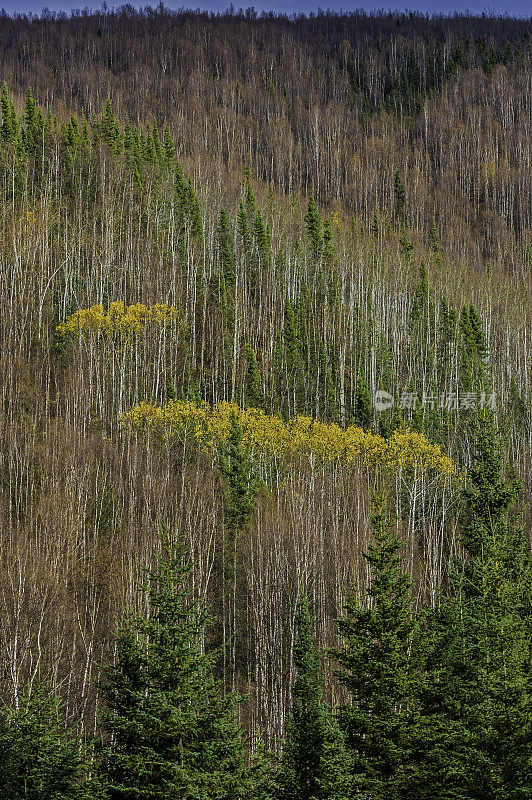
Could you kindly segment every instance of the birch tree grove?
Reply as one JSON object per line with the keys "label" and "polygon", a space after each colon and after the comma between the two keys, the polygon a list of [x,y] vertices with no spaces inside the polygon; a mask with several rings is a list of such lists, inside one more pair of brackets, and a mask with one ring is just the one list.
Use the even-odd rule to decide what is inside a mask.
{"label": "birch tree grove", "polygon": [[[371,494],[385,483],[415,609],[434,606],[463,552],[459,523],[464,479],[476,456],[470,433],[473,414],[487,409],[505,434],[505,465],[521,478],[524,529],[530,539],[532,476],[530,85],[530,20],[320,13],[299,19],[248,12],[208,14],[125,7],[114,11],[1,19],[2,78],[0,144],[0,297],[0,643],[0,692],[15,711],[45,681],[57,691],[59,707],[79,735],[97,735],[103,705],[97,665],[113,663],[125,610],[149,619],[149,600],[141,589],[143,565],[154,567],[161,555],[160,525],[179,536],[190,562],[190,598],[209,607],[214,625],[203,628],[198,652],[213,662],[215,684],[246,696],[234,713],[254,749],[280,750],[293,699],[298,599],[303,591],[317,650],[338,647],[337,621],[353,588],[370,598]],[[316,695],[330,709],[346,701],[346,690],[325,658]]]}

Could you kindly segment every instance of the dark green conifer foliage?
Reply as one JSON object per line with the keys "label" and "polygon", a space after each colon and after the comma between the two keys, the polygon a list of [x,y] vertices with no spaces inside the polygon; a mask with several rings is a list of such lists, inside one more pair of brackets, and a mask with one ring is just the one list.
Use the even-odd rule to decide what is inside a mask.
{"label": "dark green conifer foliage", "polygon": [[167,162],[171,162],[176,154],[176,147],[174,142],[170,134],[169,129],[167,124],[165,122],[163,129],[163,140],[162,145]]}
{"label": "dark green conifer foliage", "polygon": [[144,144],[143,156],[146,162],[150,164],[154,163],[156,159],[156,155],[155,144],[154,140],[153,133],[150,129],[150,125],[146,125],[145,143]]}
{"label": "dark green conifer foliage", "polygon": [[365,556],[370,569],[370,582],[363,602],[354,590],[348,596],[344,617],[337,622],[342,646],[331,653],[338,665],[337,675],[350,694],[350,700],[340,708],[340,722],[353,763],[354,773],[359,776],[361,790],[374,800],[397,797],[402,776],[410,761],[410,743],[412,723],[410,703],[415,687],[417,673],[412,661],[411,646],[417,625],[411,610],[411,580],[404,572],[400,553],[402,543],[392,530],[393,524],[387,514],[385,493],[373,496],[372,528],[374,539]]}
{"label": "dark green conifer foliage", "polygon": [[401,175],[398,169],[394,177],[394,190],[395,194],[396,210],[398,214],[402,214],[404,208],[406,196],[406,192],[404,183]]}
{"label": "dark green conifer foliage", "polygon": [[439,234],[438,229],[436,225],[436,221],[433,219],[429,242],[431,251],[436,255],[442,255],[442,247]]}
{"label": "dark green conifer foliage", "polygon": [[183,174],[182,168],[180,162],[178,161],[175,166],[174,189],[174,205],[177,206],[185,201],[186,194],[186,183]]}
{"label": "dark green conifer foliage", "polygon": [[380,232],[380,222],[378,213],[377,209],[375,209],[372,222],[371,232],[374,239],[378,239]]}
{"label": "dark green conifer foliage", "polygon": [[242,651],[243,636],[239,635],[241,623],[244,617],[244,612],[240,613],[240,599],[244,593],[238,591],[238,581],[241,574],[237,568],[240,539],[256,507],[257,497],[261,484],[249,451],[242,443],[243,431],[234,414],[231,423],[227,445],[222,444],[219,449],[219,465],[222,478],[224,517],[223,556],[221,568],[223,607],[227,610],[224,615],[226,622],[222,636],[224,672],[228,662],[233,682],[237,669],[245,670],[247,654]]}
{"label": "dark green conifer foliage", "polygon": [[2,113],[2,117],[1,136],[3,141],[6,142],[10,141],[14,135],[11,116],[11,105],[8,91],[6,83],[3,83],[0,99],[0,105]]}
{"label": "dark green conifer foliage", "polygon": [[242,444],[243,432],[235,415],[232,416],[231,423],[227,445],[221,444],[219,452],[219,459],[220,469],[223,479],[225,525],[233,533],[243,530],[246,526],[255,507],[257,495],[260,488],[260,482],[256,473],[250,453]]}
{"label": "dark green conifer foliage", "polygon": [[473,306],[463,306],[460,316],[459,327],[461,335],[460,358],[460,390],[478,389],[484,386],[485,368],[485,362],[487,355],[487,348],[480,320],[476,311]]}
{"label": "dark green conifer foliage", "polygon": [[356,389],[355,393],[353,414],[354,418],[354,423],[366,430],[370,429],[373,416],[373,407],[371,394],[368,386],[363,377],[359,376],[356,383]]}
{"label": "dark green conifer foliage", "polygon": [[262,386],[262,382],[255,353],[249,342],[247,342],[245,350],[246,352],[246,371],[244,381],[244,407],[262,408],[264,405],[264,395]]}
{"label": "dark green conifer foliage", "polygon": [[228,215],[225,209],[221,209],[218,228],[218,239],[221,270],[221,274],[225,284],[226,290],[234,291],[236,278],[235,263],[235,257],[233,236]]}
{"label": "dark green conifer foliage", "polygon": [[172,376],[171,375],[167,377],[166,386],[166,399],[174,401],[177,400],[177,393]]}
{"label": "dark green conifer foliage", "polygon": [[62,723],[59,697],[49,685],[37,684],[29,695],[27,691],[22,697],[16,710],[1,710],[0,715],[0,795],[3,800],[96,800],[104,797],[104,792],[95,780],[89,780],[89,763],[83,761],[79,754],[80,744],[74,733]]}
{"label": "dark green conifer foliage", "polygon": [[121,146],[121,133],[116,119],[114,115],[110,98],[108,98],[101,115],[100,126],[101,135],[103,140],[109,147],[112,153],[119,154]]}
{"label": "dark green conifer foliage", "polygon": [[287,301],[285,307],[285,317],[283,329],[283,335],[285,362],[285,369],[283,377],[288,395],[288,403],[283,412],[290,416],[294,416],[304,409],[305,397],[304,372],[300,346],[299,335],[295,321],[294,313],[291,303]]}
{"label": "dark green conifer foliage", "polygon": [[462,543],[466,552],[465,564],[456,566],[448,596],[443,597],[431,625],[432,649],[428,660],[422,707],[425,730],[420,768],[413,774],[410,797],[425,800],[436,797],[463,798],[470,800],[518,800],[529,797],[532,784],[532,668],[530,647],[532,626],[531,584],[532,566],[528,543],[521,525],[511,514],[521,486],[515,478],[504,479],[501,441],[490,416],[484,415],[472,419],[475,447],[475,460],[463,492]]}
{"label": "dark green conifer foliage", "polygon": [[302,593],[298,601],[296,616],[297,635],[294,651],[294,663],[298,674],[292,690],[291,714],[287,726],[279,781],[279,800],[346,800],[350,795],[351,781],[350,765],[343,738],[335,719],[325,705],[322,696],[320,658],[313,646],[310,615],[306,598]]}
{"label": "dark green conifer foliage", "polygon": [[305,219],[308,236],[310,241],[311,249],[315,262],[319,262],[322,256],[324,243],[323,234],[323,225],[321,217],[317,209],[314,198],[310,198]]}
{"label": "dark green conifer foliage", "polygon": [[404,256],[406,261],[409,262],[411,258],[412,251],[414,250],[414,244],[410,241],[408,237],[408,232],[403,224],[401,231],[399,239],[401,250]]}
{"label": "dark green conifer foliage", "polygon": [[256,796],[254,771],[247,766],[244,743],[234,718],[236,700],[234,696],[223,697],[213,674],[214,655],[203,652],[202,642],[210,620],[201,601],[193,599],[190,588],[191,569],[179,545],[165,537],[162,542],[164,552],[154,571],[149,573],[149,586],[144,588],[150,608],[149,614],[143,617],[130,616],[118,631],[116,662],[105,668],[102,690],[107,707],[100,720],[106,738],[101,751],[101,770],[111,800],[155,800],[160,798],[181,797],[190,800],[242,800],[249,795]]}

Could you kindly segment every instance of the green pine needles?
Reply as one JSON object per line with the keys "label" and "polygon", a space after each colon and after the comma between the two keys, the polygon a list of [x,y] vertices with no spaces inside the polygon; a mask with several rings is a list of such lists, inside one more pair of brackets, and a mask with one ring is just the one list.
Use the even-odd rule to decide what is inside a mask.
{"label": "green pine needles", "polygon": [[411,699],[415,690],[417,674],[411,648],[418,623],[412,613],[412,590],[410,578],[405,574],[400,553],[402,543],[393,529],[394,525],[386,510],[386,494],[380,493],[373,496],[372,530],[374,539],[365,556],[370,572],[370,580],[364,600],[355,590],[348,595],[344,617],[337,622],[341,645],[330,653],[338,664],[337,675],[341,684],[348,690],[349,698],[340,708],[340,724],[345,736],[360,791],[373,800],[400,797],[399,788],[409,764],[412,717]]}
{"label": "green pine needles", "polygon": [[0,796],[5,800],[104,800],[106,795],[103,787],[91,774],[91,759],[80,754],[81,747],[73,729],[63,723],[60,697],[45,681],[27,687],[20,698],[17,709],[0,711]]}
{"label": "green pine needles", "polygon": [[291,714],[287,727],[281,770],[279,778],[279,800],[347,800],[351,795],[352,782],[349,757],[336,719],[325,705],[322,697],[320,658],[313,645],[311,623],[306,595],[300,594],[296,612],[297,637],[294,649],[294,662],[297,672],[297,677],[292,690],[292,705]]}
{"label": "green pine needles", "polygon": [[179,545],[165,537],[162,542],[163,552],[155,569],[149,573],[149,584],[145,589],[149,610],[146,616],[129,616],[117,633],[117,656],[114,664],[105,668],[102,690],[107,705],[101,721],[106,738],[101,755],[101,773],[112,799],[186,798],[190,800],[243,800],[248,797],[256,797],[260,770],[249,764],[245,743],[235,720],[236,696],[223,695],[213,673],[216,654],[205,653],[203,645],[205,633],[211,622],[203,603],[192,596],[190,585],[191,567],[187,562]]}

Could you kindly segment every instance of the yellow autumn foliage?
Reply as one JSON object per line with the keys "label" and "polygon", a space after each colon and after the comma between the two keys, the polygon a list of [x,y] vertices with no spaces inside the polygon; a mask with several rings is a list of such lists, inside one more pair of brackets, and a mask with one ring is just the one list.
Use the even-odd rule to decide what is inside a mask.
{"label": "yellow autumn foliage", "polygon": [[163,304],[156,304],[150,307],[140,303],[126,306],[122,301],[110,303],[109,310],[105,311],[102,305],[98,304],[86,309],[81,309],[68,316],[65,322],[56,327],[57,335],[82,335],[89,332],[97,332],[107,335],[115,334],[124,335],[142,333],[151,325],[163,326],[182,321],[182,316],[179,310],[174,307]]}
{"label": "yellow autumn foliage", "polygon": [[343,428],[336,424],[327,424],[301,415],[286,421],[256,408],[242,409],[234,403],[222,402],[213,405],[189,401],[169,401],[160,407],[144,401],[120,417],[121,424],[137,430],[145,429],[158,432],[165,439],[178,438],[182,441],[194,441],[204,452],[212,452],[220,442],[227,439],[232,415],[235,415],[243,431],[243,444],[258,455],[283,457],[293,454],[301,454],[327,462],[343,461],[348,464],[369,464],[396,471],[400,469],[415,469],[422,472],[430,471],[443,478],[456,476],[457,472],[455,463],[444,454],[439,446],[429,442],[424,435],[407,429],[398,429],[387,439],[354,426]]}

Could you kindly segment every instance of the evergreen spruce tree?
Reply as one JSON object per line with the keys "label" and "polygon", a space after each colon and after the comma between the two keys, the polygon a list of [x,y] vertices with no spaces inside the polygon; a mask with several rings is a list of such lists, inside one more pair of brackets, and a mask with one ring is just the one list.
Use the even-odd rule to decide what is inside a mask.
{"label": "evergreen spruce tree", "polygon": [[72,730],[65,726],[61,718],[60,700],[54,690],[44,683],[39,683],[21,697],[17,709],[3,710],[0,714],[0,795],[3,800],[96,800],[105,796],[103,790],[96,780],[89,778],[90,764],[79,756],[80,744]]}
{"label": "evergreen spruce tree", "polygon": [[177,400],[177,394],[174,383],[172,375],[169,375],[166,382],[166,400],[174,401]]}
{"label": "evergreen spruce tree", "polygon": [[380,222],[377,208],[374,212],[371,229],[372,235],[374,239],[378,239],[380,232]]}
{"label": "evergreen spruce tree", "polygon": [[221,443],[219,451],[219,459],[220,469],[223,479],[224,503],[224,511],[226,519],[226,526],[234,533],[245,528],[255,507],[257,495],[260,485],[249,451],[242,444],[243,433],[235,414],[232,415],[227,445]]}
{"label": "evergreen spruce tree", "polygon": [[177,210],[184,203],[186,196],[186,184],[180,162],[178,161],[175,166],[174,189],[174,208]]}
{"label": "evergreen spruce tree", "polygon": [[356,388],[354,402],[354,423],[366,430],[370,429],[373,416],[373,407],[371,394],[368,386],[365,380],[359,375],[356,384]]}
{"label": "evergreen spruce tree", "polygon": [[298,676],[292,690],[292,704],[291,715],[288,721],[279,780],[279,800],[348,800],[352,783],[349,760],[337,722],[325,705],[322,697],[320,659],[313,647],[310,616],[306,597],[302,594],[299,599],[296,614],[297,637],[294,650],[294,661]]}
{"label": "evergreen spruce tree", "polygon": [[410,262],[412,251],[414,250],[414,246],[412,242],[408,239],[408,233],[404,224],[401,229],[399,240],[402,252],[407,262]]}
{"label": "evergreen spruce tree", "polygon": [[396,205],[396,209],[398,214],[402,214],[404,208],[406,196],[406,192],[404,183],[401,175],[398,169],[394,177],[394,188]]}
{"label": "evergreen spruce tree", "polygon": [[482,324],[480,317],[474,306],[470,304],[469,311],[469,317],[471,328],[472,339],[474,343],[476,373],[478,385],[482,388],[488,388],[488,383],[486,382],[487,374],[488,347],[485,336],[483,331]]}
{"label": "evergreen spruce tree", "polygon": [[224,208],[220,214],[218,229],[218,237],[220,258],[221,272],[225,284],[226,290],[233,292],[235,287],[236,275],[235,256],[233,238],[231,227],[228,215]]}
{"label": "evergreen spruce tree", "polygon": [[14,134],[12,125],[11,114],[11,106],[7,84],[3,83],[0,99],[0,105],[2,114],[1,137],[4,142],[8,142],[12,139]]}
{"label": "evergreen spruce tree", "polygon": [[532,782],[532,660],[530,647],[532,630],[532,565],[528,544],[521,524],[510,516],[521,486],[517,479],[504,479],[502,445],[492,420],[485,414],[473,420],[475,460],[463,493],[462,542],[466,552],[466,562],[456,566],[448,595],[442,598],[429,627],[432,645],[427,667],[422,703],[423,742],[418,769],[413,775],[408,796],[422,800],[437,797],[470,800],[516,800],[530,797]]}
{"label": "evergreen spruce tree", "polygon": [[466,390],[470,390],[474,387],[477,374],[478,355],[475,334],[471,322],[469,307],[464,305],[461,311],[459,321],[459,328],[461,336],[460,350],[459,373],[460,387],[462,391]]}
{"label": "evergreen spruce tree", "polygon": [[224,670],[227,679],[227,666],[233,684],[237,669],[245,670],[245,661],[248,654],[242,650],[246,634],[240,635],[239,625],[245,618],[244,613],[240,613],[240,600],[245,592],[239,590],[238,582],[242,575],[237,568],[240,539],[256,507],[257,497],[261,484],[249,451],[242,443],[243,433],[235,414],[232,415],[227,445],[221,444],[219,450],[219,464],[222,480],[224,515],[223,558],[221,571],[224,630],[222,637]]}
{"label": "evergreen spruce tree", "polygon": [[323,225],[322,220],[317,208],[314,198],[310,198],[305,219],[308,234],[311,246],[312,253],[315,261],[318,263],[322,255],[324,243],[323,234]]}
{"label": "evergreen spruce tree", "polygon": [[437,257],[442,255],[442,247],[438,230],[435,219],[433,219],[430,235],[430,246],[431,252],[435,254]]}
{"label": "evergreen spruce tree", "polygon": [[282,410],[291,417],[303,410],[305,399],[305,392],[303,362],[301,356],[299,336],[291,303],[287,300],[285,308],[285,319],[283,329],[283,336],[285,360],[285,368],[284,379],[288,392],[288,407]]}
{"label": "evergreen spruce tree", "polygon": [[162,144],[165,156],[167,162],[171,162],[176,154],[176,147],[174,142],[170,134],[169,129],[167,123],[165,123],[163,129],[163,140]]}
{"label": "evergreen spruce tree", "polygon": [[386,512],[386,495],[382,493],[373,496],[372,528],[374,539],[365,556],[370,569],[370,581],[364,603],[353,590],[348,597],[345,616],[337,622],[342,646],[330,652],[338,664],[337,677],[350,693],[350,700],[340,708],[340,722],[361,792],[373,800],[401,798],[401,787],[411,759],[410,744],[414,723],[412,699],[415,695],[419,671],[410,649],[418,626],[412,612],[411,579],[404,573],[399,552],[402,545]]}
{"label": "evergreen spruce tree", "polygon": [[120,152],[121,144],[121,135],[119,127],[113,112],[110,98],[108,98],[101,115],[100,126],[101,135],[103,140],[109,147],[112,153],[116,155]]}
{"label": "evergreen spruce tree", "polygon": [[111,800],[150,800],[178,797],[190,800],[242,800],[248,797],[262,797],[261,774],[248,766],[245,745],[235,721],[235,696],[223,696],[213,676],[215,655],[203,652],[202,643],[210,621],[202,602],[191,598],[190,583],[191,569],[179,546],[167,539],[163,543],[164,552],[155,570],[149,573],[150,585],[143,588],[149,602],[149,614],[143,617],[129,616],[117,633],[117,653],[115,663],[105,668],[102,691],[107,706],[100,721],[106,738],[101,749],[101,772]]}

